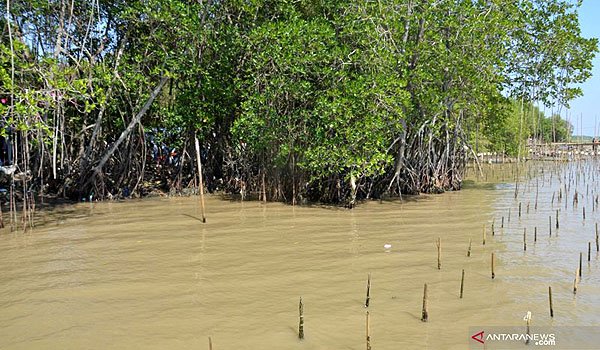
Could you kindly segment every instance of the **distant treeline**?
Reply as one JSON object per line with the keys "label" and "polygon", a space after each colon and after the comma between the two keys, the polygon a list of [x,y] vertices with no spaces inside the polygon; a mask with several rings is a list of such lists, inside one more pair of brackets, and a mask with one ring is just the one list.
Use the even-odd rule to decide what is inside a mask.
{"label": "distant treeline", "polygon": [[204,178],[209,190],[219,190],[292,202],[307,200],[353,204],[357,199],[404,193],[437,192],[460,188],[467,157],[478,148],[518,153],[527,137],[538,136],[546,140],[563,138],[567,125],[557,117],[542,117],[531,104],[547,105],[546,111],[557,111],[582,92],[575,86],[589,78],[598,40],[581,37],[576,2],[564,0],[392,0],[388,1],[272,0],[195,1],[179,0],[14,0],[1,2],[0,111],[3,127],[4,163],[15,162],[19,172],[29,174],[27,191],[78,198],[142,195],[151,190],[178,192],[196,185],[194,138],[200,139]]}

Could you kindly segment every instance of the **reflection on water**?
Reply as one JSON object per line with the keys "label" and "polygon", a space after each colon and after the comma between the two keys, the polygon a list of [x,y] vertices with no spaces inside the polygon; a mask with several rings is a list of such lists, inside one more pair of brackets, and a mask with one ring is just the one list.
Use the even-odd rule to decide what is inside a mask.
{"label": "reflection on water", "polygon": [[[241,202],[209,195],[207,202],[207,224],[201,224],[197,198],[152,199],[119,203],[81,204],[57,207],[38,213],[38,225],[32,233],[0,233],[0,349],[208,349],[208,336],[216,349],[364,349],[366,275],[371,272],[371,340],[374,349],[466,349],[469,340],[468,327],[477,325],[498,326],[523,325],[523,315],[531,310],[534,325],[596,325],[600,324],[600,280],[595,240],[597,181],[590,176],[598,168],[596,163],[575,162],[566,164],[527,164],[517,171],[514,165],[486,167],[487,184],[476,178],[466,182],[463,191],[406,198],[402,201],[367,202],[352,210],[317,206],[291,206],[279,203]],[[298,299],[302,295],[305,305],[305,341],[297,341]],[[429,323],[420,322],[423,282],[429,284]],[[572,295],[572,284],[579,259],[579,252],[583,252],[583,272],[577,296]],[[547,291],[549,284],[553,290],[555,320],[548,316]],[[554,218],[559,209],[560,228],[549,236],[548,217]],[[442,237],[442,269],[437,269],[436,237]],[[496,252],[496,280],[490,278],[490,252]],[[461,269],[465,269],[464,299],[459,299]],[[521,179],[516,200],[514,182],[508,183],[518,175]],[[486,245],[482,245],[482,224],[488,225]],[[527,251],[523,251],[523,228],[527,228]],[[587,261],[587,243],[592,242],[591,262]],[[471,258],[466,256],[469,239],[473,241]],[[576,188],[579,196],[577,207],[572,204]],[[522,216],[518,217],[518,202],[522,202]],[[586,221],[581,217],[586,205]],[[532,240],[537,226],[537,242]],[[559,187],[563,195],[558,202]]]}

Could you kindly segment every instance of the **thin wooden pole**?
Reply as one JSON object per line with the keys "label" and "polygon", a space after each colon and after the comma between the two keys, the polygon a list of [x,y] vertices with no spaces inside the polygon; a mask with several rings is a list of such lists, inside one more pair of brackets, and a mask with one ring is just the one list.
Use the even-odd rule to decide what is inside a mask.
{"label": "thin wooden pole", "polygon": [[424,287],[423,301],[422,310],[422,314],[421,321],[423,322],[427,322],[428,320],[428,312],[427,297],[428,299],[427,292],[427,285],[425,282]]}
{"label": "thin wooden pole", "polygon": [[495,255],[492,251],[491,256],[491,278],[494,279],[495,277]]}
{"label": "thin wooden pole", "polygon": [[577,293],[579,278],[579,268],[577,268],[574,280],[573,289],[573,293],[575,294]]}
{"label": "thin wooden pole", "polygon": [[591,241],[589,241],[588,244],[588,262],[592,261],[591,260]]}
{"label": "thin wooden pole", "polygon": [[550,285],[549,288],[549,300],[550,316],[553,318],[554,315],[553,310],[552,294],[552,290]]}
{"label": "thin wooden pole", "polygon": [[600,251],[600,246],[598,230],[598,223],[596,223],[595,228],[596,228],[595,232],[595,236],[596,248],[597,252]]}
{"label": "thin wooden pole", "polygon": [[440,269],[441,269],[441,237],[438,237],[436,244],[437,246],[437,268]]}
{"label": "thin wooden pole", "polygon": [[523,231],[523,248],[525,252],[527,248],[526,239],[526,228],[524,228]]}
{"label": "thin wooden pole", "polygon": [[194,136],[195,144],[196,155],[199,180],[199,190],[200,192],[201,204],[202,222],[205,223],[206,221],[205,213],[204,196],[203,182],[202,175],[202,168],[200,154],[200,150],[199,143],[197,137]]}
{"label": "thin wooden pole", "polygon": [[208,337],[209,345],[209,350],[212,350],[213,349],[212,344],[212,340],[210,336]]}
{"label": "thin wooden pole", "polygon": [[462,270],[461,282],[460,291],[460,297],[462,300],[463,296],[464,286],[464,281],[465,271],[463,268]]}
{"label": "thin wooden pole", "polygon": [[367,350],[371,350],[370,337],[371,339],[370,332],[370,314],[368,310],[366,313],[366,348]]}
{"label": "thin wooden pole", "polygon": [[298,335],[300,340],[304,339],[304,319],[303,312],[304,306],[302,297],[300,297],[299,306],[299,331]]}
{"label": "thin wooden pole", "polygon": [[367,288],[366,296],[365,307],[368,308],[370,303],[370,297],[371,279],[371,273],[368,273]]}
{"label": "thin wooden pole", "polygon": [[472,241],[473,240],[469,239],[469,244],[467,253],[467,257],[470,257],[471,255]]}
{"label": "thin wooden pole", "polygon": [[486,224],[483,224],[483,232],[482,236],[483,234],[482,244],[485,245],[486,243]]}
{"label": "thin wooden pole", "polygon": [[582,252],[580,252],[579,261],[579,277],[583,276],[582,275]]}

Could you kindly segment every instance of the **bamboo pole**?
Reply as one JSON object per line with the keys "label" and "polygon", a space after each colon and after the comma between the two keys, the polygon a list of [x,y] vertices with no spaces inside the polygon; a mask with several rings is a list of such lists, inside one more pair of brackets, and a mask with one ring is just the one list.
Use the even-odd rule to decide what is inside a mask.
{"label": "bamboo pole", "polygon": [[464,281],[465,271],[463,268],[462,270],[461,282],[460,291],[460,297],[462,300],[463,296],[464,286]]}
{"label": "bamboo pole", "polygon": [[197,162],[197,166],[199,179],[199,187],[201,203],[202,222],[205,223],[206,221],[205,213],[204,196],[204,192],[202,176],[202,168],[200,154],[200,150],[199,143],[197,137],[194,136]]}
{"label": "bamboo pole", "polygon": [[552,294],[552,290],[550,285],[549,288],[549,301],[550,315],[553,319],[554,314],[553,309]]}
{"label": "bamboo pole", "polygon": [[365,307],[368,308],[370,303],[370,297],[371,279],[371,273],[368,273],[367,288],[366,296]]}
{"label": "bamboo pole", "polygon": [[300,297],[299,306],[299,330],[298,335],[300,340],[304,339],[304,316],[303,314],[304,306],[302,297]]}
{"label": "bamboo pole", "polygon": [[483,224],[483,239],[482,244],[485,245],[486,243],[486,224]]}
{"label": "bamboo pole", "polygon": [[371,339],[370,332],[370,314],[368,310],[366,313],[366,348],[367,350],[371,350],[370,337]]}
{"label": "bamboo pole", "polygon": [[472,241],[473,240],[469,239],[469,244],[467,253],[467,257],[470,257],[471,255]]}
{"label": "bamboo pole", "polygon": [[438,237],[436,244],[437,246],[437,268],[440,269],[441,269],[441,237]]}
{"label": "bamboo pole", "polygon": [[600,242],[598,240],[598,223],[596,223],[596,251],[600,251]]}
{"label": "bamboo pole", "polygon": [[422,314],[421,321],[423,322],[427,322],[428,320],[428,308],[427,301],[428,297],[427,292],[427,285],[425,282],[424,287],[423,301],[422,310]]}
{"label": "bamboo pole", "polygon": [[575,294],[577,293],[579,278],[579,268],[577,268],[574,280],[573,289],[573,293]]}
{"label": "bamboo pole", "polygon": [[491,278],[494,279],[495,277],[495,255],[492,251],[491,256]]}

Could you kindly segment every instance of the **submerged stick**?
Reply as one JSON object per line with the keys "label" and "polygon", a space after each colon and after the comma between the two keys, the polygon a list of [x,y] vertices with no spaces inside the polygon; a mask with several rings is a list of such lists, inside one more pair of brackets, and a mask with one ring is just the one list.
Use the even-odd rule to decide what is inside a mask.
{"label": "submerged stick", "polygon": [[518,212],[518,216],[520,219],[521,215],[521,202],[519,202]]}
{"label": "submerged stick", "polygon": [[495,277],[495,255],[492,251],[491,256],[491,278],[494,279]]}
{"label": "submerged stick", "polygon": [[579,261],[579,277],[583,276],[582,275],[582,252],[580,252]]}
{"label": "submerged stick", "polygon": [[368,308],[369,306],[370,300],[370,296],[371,278],[371,273],[368,273],[367,289],[366,296],[365,307]]}
{"label": "submerged stick", "polygon": [[427,285],[425,282],[424,287],[423,301],[422,310],[422,314],[421,321],[423,322],[427,322],[428,318],[428,314],[427,295]]}
{"label": "submerged stick", "polygon": [[304,339],[304,319],[303,312],[304,306],[302,297],[300,297],[299,306],[299,330],[298,335],[300,340]]}
{"label": "submerged stick", "polygon": [[600,246],[598,240],[598,223],[596,223],[596,251],[600,251]]}
{"label": "submerged stick", "polygon": [[504,228],[504,216],[502,216],[501,224],[501,228]]}
{"label": "submerged stick", "polygon": [[538,242],[537,241],[537,226],[535,226],[534,229],[534,243]]}
{"label": "submerged stick", "polygon": [[370,314],[368,310],[366,313],[366,348],[367,350],[371,350],[370,339]]}
{"label": "submerged stick", "polygon": [[556,213],[556,229],[559,229],[559,215],[558,217],[559,212],[557,208]]}
{"label": "submerged stick", "polygon": [[197,166],[199,179],[199,187],[201,202],[201,206],[202,222],[205,223],[206,221],[205,213],[204,196],[204,192],[202,174],[202,168],[200,154],[200,149],[197,137],[194,137],[195,141],[195,146],[197,162]]}
{"label": "submerged stick", "polygon": [[523,231],[523,248],[525,252],[527,248],[526,239],[526,228],[524,228]]}
{"label": "submerged stick", "polygon": [[549,300],[550,316],[553,318],[554,315],[553,310],[552,294],[552,290],[550,285],[549,288]]}
{"label": "submerged stick", "polygon": [[460,291],[460,297],[462,300],[463,296],[464,286],[464,281],[465,271],[463,268],[462,270],[461,282]]}
{"label": "submerged stick", "polygon": [[438,237],[436,244],[437,246],[437,268],[440,269],[441,269],[441,237]]}
{"label": "submerged stick", "polygon": [[586,219],[585,210],[585,205],[583,208],[583,219],[585,220]]}
{"label": "submerged stick", "polygon": [[592,261],[591,260],[591,241],[589,241],[588,244],[588,262]]}
{"label": "submerged stick", "polygon": [[467,257],[470,257],[471,255],[472,240],[470,238],[469,240],[469,244],[467,253]]}
{"label": "submerged stick", "polygon": [[486,224],[483,224],[483,240],[482,244],[485,245],[486,243]]}

